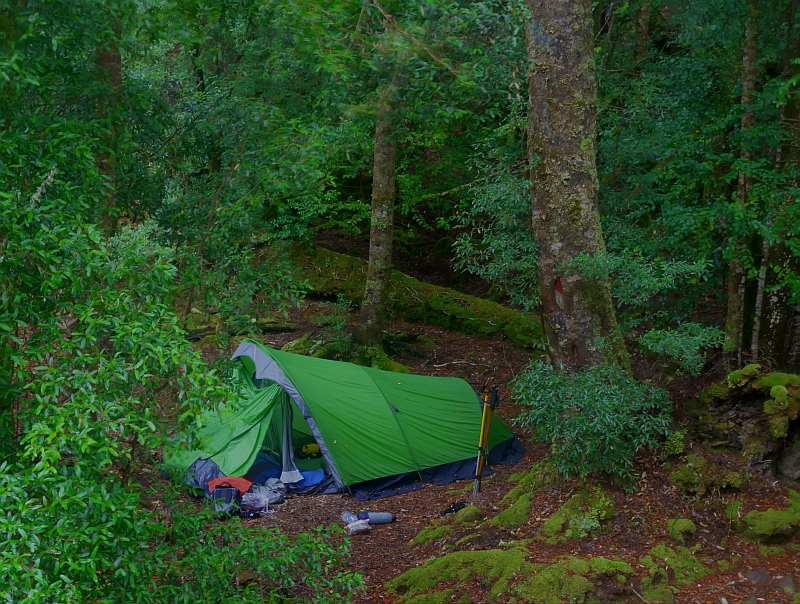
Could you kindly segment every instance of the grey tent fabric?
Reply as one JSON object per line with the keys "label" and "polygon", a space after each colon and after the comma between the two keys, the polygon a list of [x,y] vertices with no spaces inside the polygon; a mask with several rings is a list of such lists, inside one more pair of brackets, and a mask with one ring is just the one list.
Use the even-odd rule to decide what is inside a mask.
{"label": "grey tent fabric", "polygon": [[266,380],[276,383],[290,396],[297,406],[310,429],[317,443],[330,471],[335,483],[338,488],[343,488],[344,484],[339,475],[329,450],[305,401],[295,386],[285,375],[277,363],[251,342],[243,341],[231,357],[233,359],[243,356],[249,357],[255,365],[255,372],[253,378],[257,380]]}
{"label": "grey tent fabric", "polygon": [[282,427],[282,450],[281,454],[282,464],[281,482],[288,484],[295,483],[300,481],[304,478],[295,464],[292,439],[292,409],[288,402],[283,408]]}
{"label": "grey tent fabric", "polygon": [[209,459],[198,459],[189,467],[184,476],[184,483],[190,487],[202,489],[207,497],[211,496],[208,486],[208,482],[216,478],[224,477],[225,473],[219,468],[215,462]]}

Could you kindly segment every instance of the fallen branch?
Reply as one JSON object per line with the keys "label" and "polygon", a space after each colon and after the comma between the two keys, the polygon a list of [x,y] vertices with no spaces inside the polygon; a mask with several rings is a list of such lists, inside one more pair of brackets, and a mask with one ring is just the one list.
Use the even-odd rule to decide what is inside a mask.
{"label": "fallen branch", "polygon": [[463,364],[474,366],[483,366],[492,368],[494,366],[484,363],[474,363],[466,361],[451,361],[453,362],[448,362],[441,364],[434,364],[433,367],[438,368],[443,367],[448,365]]}

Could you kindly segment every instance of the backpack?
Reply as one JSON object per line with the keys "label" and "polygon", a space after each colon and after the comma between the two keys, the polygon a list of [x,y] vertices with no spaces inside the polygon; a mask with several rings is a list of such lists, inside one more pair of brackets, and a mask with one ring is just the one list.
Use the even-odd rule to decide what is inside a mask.
{"label": "backpack", "polygon": [[227,482],[223,482],[215,486],[211,493],[211,497],[215,511],[218,515],[222,515],[234,513],[240,508],[242,499],[238,489]]}

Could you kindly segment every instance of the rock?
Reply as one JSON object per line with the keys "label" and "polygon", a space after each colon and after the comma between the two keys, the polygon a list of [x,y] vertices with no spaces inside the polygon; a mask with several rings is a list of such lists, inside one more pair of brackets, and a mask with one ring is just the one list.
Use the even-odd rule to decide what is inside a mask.
{"label": "rock", "polygon": [[696,525],[691,520],[682,518],[681,519],[666,520],[669,535],[673,540],[682,545],[685,543],[686,539],[694,535],[696,531]]}
{"label": "rock", "polygon": [[523,494],[513,505],[496,516],[489,523],[500,526],[510,527],[519,526],[527,523],[529,519],[529,515],[531,507],[530,494]]}
{"label": "rock", "polygon": [[777,587],[781,589],[789,595],[794,595],[798,592],[794,581],[791,576],[785,576],[777,583]]}
{"label": "rock", "polygon": [[750,581],[756,583],[761,583],[770,579],[770,574],[765,571],[759,570],[752,570],[747,573],[746,578]]}
{"label": "rock", "polygon": [[785,446],[778,459],[777,465],[778,473],[786,476],[794,480],[800,480],[800,430],[793,430]]}
{"label": "rock", "polygon": [[281,348],[282,351],[302,355],[308,354],[314,344],[308,337],[303,337],[289,342]]}
{"label": "rock", "polygon": [[781,510],[769,509],[762,512],[752,511],[743,518],[744,536],[764,543],[768,543],[788,540],[800,527],[800,493],[790,490],[788,500],[789,509]]}
{"label": "rock", "polygon": [[459,523],[467,523],[479,521],[483,518],[483,514],[480,508],[476,506],[467,506],[455,514],[455,521]]}
{"label": "rock", "polygon": [[754,594],[744,601],[748,604],[756,604],[759,602]]}

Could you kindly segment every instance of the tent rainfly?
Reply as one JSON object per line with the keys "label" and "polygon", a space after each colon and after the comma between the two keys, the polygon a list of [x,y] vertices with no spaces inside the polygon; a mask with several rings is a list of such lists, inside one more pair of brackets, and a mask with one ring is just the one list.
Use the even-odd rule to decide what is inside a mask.
{"label": "tent rainfly", "polygon": [[[244,340],[231,358],[240,360],[236,376],[250,399],[239,412],[225,417],[215,411],[207,415],[204,427],[189,447],[169,447],[164,456],[165,468],[169,473],[185,472],[198,460],[211,459],[226,476],[244,476],[250,471],[262,451],[281,461],[281,481],[292,484],[300,481],[304,462],[296,454],[303,445],[316,442],[322,455],[316,467],[326,469],[331,489],[366,488],[382,479],[412,475],[440,485],[474,476],[482,407],[473,389],[462,379],[394,373],[343,362],[314,358],[269,349],[252,340]],[[489,463],[514,464],[524,451],[513,433],[497,418],[492,422],[489,443]]]}

